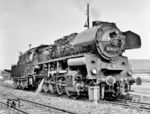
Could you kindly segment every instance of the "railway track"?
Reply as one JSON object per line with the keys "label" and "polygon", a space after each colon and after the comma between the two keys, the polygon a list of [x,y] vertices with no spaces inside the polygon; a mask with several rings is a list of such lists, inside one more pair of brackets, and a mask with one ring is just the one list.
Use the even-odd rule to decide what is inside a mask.
{"label": "railway track", "polygon": [[[98,103],[101,104],[109,104],[116,105],[120,105],[126,108],[132,108],[141,110],[145,110],[149,112],[150,112],[150,103],[136,102],[130,100],[118,99],[117,100],[109,101],[103,100],[99,100]],[[91,102],[86,98],[82,98],[84,99],[80,98],[79,99],[74,97],[73,98],[73,99],[80,100],[87,102]]]}
{"label": "railway track", "polygon": [[[141,111],[146,110],[144,111],[150,112],[150,105],[149,103],[133,102],[129,100],[125,100],[119,99],[115,101],[111,101],[99,100],[98,104],[112,104],[114,107],[114,105],[119,106],[121,106],[125,108],[133,109],[133,108],[138,110]],[[56,110],[60,112],[72,114],[76,114],[76,112],[68,111],[70,110],[65,110],[61,108],[55,107],[49,105],[38,103],[40,102],[35,102],[29,99],[20,98],[15,96],[16,95],[10,94],[9,95],[10,97],[14,98],[19,99],[20,103],[21,101],[21,106],[23,105],[22,102],[25,102],[29,104],[33,107],[34,104],[34,107],[36,107],[36,111],[38,109],[42,110],[45,109],[49,111],[48,109],[51,109]],[[84,98],[83,99],[81,98],[78,99],[78,97],[77,100],[87,102],[89,102],[88,99]],[[46,93],[42,93],[42,95],[48,96],[50,94]],[[60,96],[66,99],[70,99],[68,97],[64,96]],[[4,97],[8,96],[8,94],[3,94],[3,96],[6,96]],[[75,98],[73,98],[73,99],[77,99]],[[34,110],[33,108],[31,109]],[[53,94],[52,96],[54,96]],[[71,99],[72,99],[71,97],[70,100]]]}
{"label": "railway track", "polygon": [[[141,110],[145,110],[149,112],[150,112],[150,103],[137,102],[130,100],[120,99],[116,99],[118,100],[109,101],[103,100],[99,100],[98,103],[101,104],[109,104],[116,105],[120,105],[126,108],[132,108]],[[86,102],[90,102],[88,99],[84,98],[83,99],[81,98],[78,99],[77,97],[77,100],[81,100]],[[76,99],[75,97],[74,99]]]}
{"label": "railway track", "polygon": [[71,111],[60,108],[56,107],[43,104],[29,100],[24,99],[20,98],[17,98],[21,101],[28,102],[29,103],[41,106],[42,107],[52,109],[57,110],[61,112],[64,112],[70,114],[76,114],[76,113]]}
{"label": "railway track", "polygon": [[125,104],[129,106],[135,108],[133,107],[138,108],[139,108],[143,110],[148,110],[146,111],[150,112],[150,103],[144,103],[140,102],[126,101],[126,103]]}
{"label": "railway track", "polygon": [[4,99],[0,101],[0,103],[4,105],[8,108],[11,108],[23,114],[31,114],[32,112],[38,114],[37,112],[38,110],[39,114],[50,114],[53,109],[54,114],[55,113],[59,113],[58,114],[60,113],[61,114],[62,112],[66,114],[76,114],[76,112],[74,112],[60,108],[44,104],[37,102],[32,101],[27,99],[20,98],[13,95],[1,94],[0,95],[3,96]]}
{"label": "railway track", "polygon": [[132,108],[140,110],[145,110],[149,112],[150,112],[150,103],[134,102],[129,100],[119,100],[121,99],[114,101],[108,101],[100,100],[99,103],[106,103],[104,104],[108,103],[106,104],[120,105],[124,107],[125,108],[130,108],[134,109]]}

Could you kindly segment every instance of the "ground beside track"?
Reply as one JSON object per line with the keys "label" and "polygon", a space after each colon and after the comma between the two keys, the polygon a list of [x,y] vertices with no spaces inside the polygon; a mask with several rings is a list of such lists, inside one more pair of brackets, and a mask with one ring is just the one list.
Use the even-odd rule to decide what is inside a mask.
{"label": "ground beside track", "polygon": [[[63,109],[73,111],[71,112],[76,112],[78,114],[147,114],[149,113],[145,111],[141,111],[137,109],[127,108],[122,107],[124,106],[118,106],[110,104],[104,104],[98,103],[97,105],[91,102],[86,102],[77,100],[69,99],[61,97],[54,96],[50,95],[45,95],[37,93],[25,91],[20,90],[16,90],[9,88],[0,86],[0,94],[5,94],[14,95],[22,98],[27,99],[44,104],[53,106],[58,107]],[[0,114],[7,114],[8,113],[4,111],[7,111],[8,109],[3,108],[5,109],[0,109]],[[50,110],[49,114],[53,113],[54,114],[55,114],[55,112],[51,112]],[[33,114],[34,114],[34,112],[30,113]],[[1,112],[2,111],[3,111],[2,113]],[[40,114],[40,112],[38,113]],[[13,112],[12,114],[14,114]]]}
{"label": "ground beside track", "polygon": [[135,85],[133,85],[131,90],[134,90],[135,93],[145,94],[146,95],[150,95],[150,83],[143,83],[143,84],[139,86]]}
{"label": "ground beside track", "polygon": [[134,90],[135,93],[146,94],[146,95],[150,95],[150,74],[146,73],[144,74],[133,74],[133,77],[138,78],[136,77],[141,77],[142,79],[142,85],[139,85],[139,86],[135,84],[133,85],[131,89]]}
{"label": "ground beside track", "polygon": [[146,103],[150,103],[150,73],[144,73],[146,74],[142,73],[144,74],[140,73],[142,74],[133,74],[133,77],[138,78],[136,77],[141,77],[142,79],[142,85],[135,85],[137,84],[132,85],[131,90],[133,90],[129,93],[132,94],[134,94],[132,95],[137,97],[137,99],[141,99],[138,101]]}

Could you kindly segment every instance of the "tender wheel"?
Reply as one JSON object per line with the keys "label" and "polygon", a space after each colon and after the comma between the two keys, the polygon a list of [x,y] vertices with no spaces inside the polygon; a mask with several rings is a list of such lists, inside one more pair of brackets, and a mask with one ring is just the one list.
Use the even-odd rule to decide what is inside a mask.
{"label": "tender wheel", "polygon": [[50,84],[49,83],[48,88],[50,92],[51,93],[55,93],[56,91],[56,90],[53,84]]}
{"label": "tender wheel", "polygon": [[27,83],[24,81],[22,82],[21,83],[21,87],[23,90],[27,87]]}
{"label": "tender wheel", "polygon": [[16,84],[17,84],[17,89],[20,89],[21,88],[19,80]]}
{"label": "tender wheel", "polygon": [[48,92],[49,88],[48,90],[48,85],[47,84],[43,84],[42,89],[44,92]]}

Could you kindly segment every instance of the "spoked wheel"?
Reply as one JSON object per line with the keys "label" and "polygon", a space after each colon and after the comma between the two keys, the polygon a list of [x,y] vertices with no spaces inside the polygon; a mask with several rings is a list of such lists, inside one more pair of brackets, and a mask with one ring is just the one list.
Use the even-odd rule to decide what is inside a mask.
{"label": "spoked wheel", "polygon": [[21,88],[20,83],[21,82],[17,82],[17,89],[20,89]]}
{"label": "spoked wheel", "polygon": [[50,84],[49,83],[48,88],[50,92],[51,93],[55,93],[56,91],[54,84]]}
{"label": "spoked wheel", "polygon": [[52,92],[52,94],[56,92],[55,80],[54,77],[51,77],[49,81],[50,81],[49,86],[48,84],[48,88],[50,92],[51,94]]}
{"label": "spoked wheel", "polygon": [[25,89],[25,85],[23,81],[21,84],[21,89],[25,90],[23,89]]}
{"label": "spoked wheel", "polygon": [[48,85],[47,84],[43,84],[42,88],[44,92],[48,92],[49,88],[48,90]]}
{"label": "spoked wheel", "polygon": [[28,86],[26,81],[23,81],[21,84],[23,90],[27,88],[27,86]]}
{"label": "spoked wheel", "polygon": [[71,96],[73,95],[73,91],[72,93],[67,87],[65,87],[65,91],[66,95],[70,97]]}
{"label": "spoked wheel", "polygon": [[17,82],[14,82],[13,87],[15,89],[19,88],[17,86]]}
{"label": "spoked wheel", "polygon": [[58,84],[56,84],[56,90],[59,95],[62,95],[64,92],[64,86],[62,84],[62,79],[60,79]]}

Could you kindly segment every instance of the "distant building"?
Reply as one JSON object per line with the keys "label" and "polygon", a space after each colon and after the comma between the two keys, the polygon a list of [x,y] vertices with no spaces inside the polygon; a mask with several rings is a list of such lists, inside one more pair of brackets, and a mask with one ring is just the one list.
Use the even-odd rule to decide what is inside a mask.
{"label": "distant building", "polygon": [[3,70],[5,71],[1,70],[0,71],[0,78],[4,80],[10,80],[11,78],[11,71],[9,70]]}

